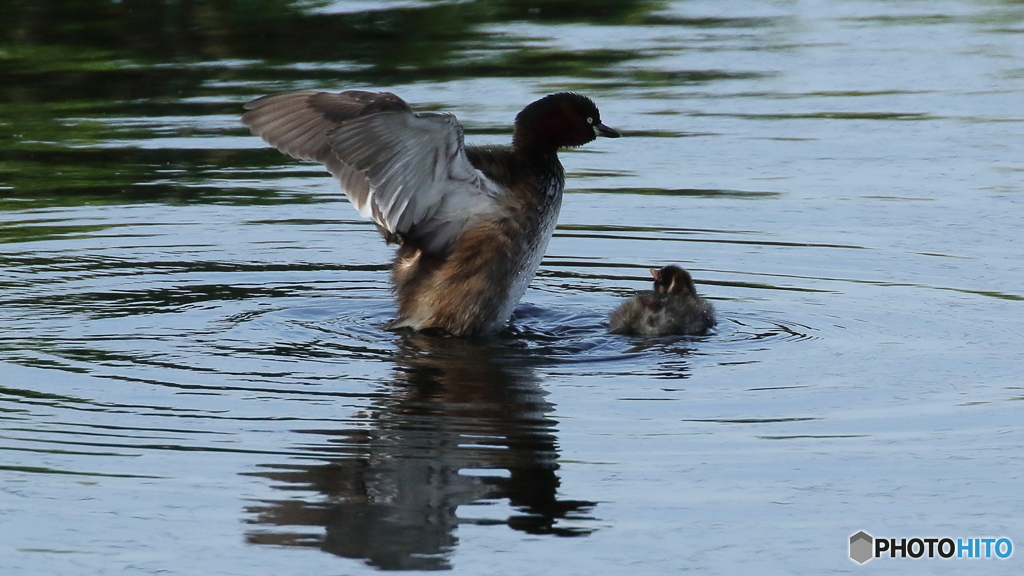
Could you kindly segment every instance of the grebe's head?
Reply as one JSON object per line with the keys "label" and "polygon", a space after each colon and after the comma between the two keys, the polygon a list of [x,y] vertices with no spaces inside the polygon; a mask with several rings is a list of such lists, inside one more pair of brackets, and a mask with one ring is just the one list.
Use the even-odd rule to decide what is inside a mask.
{"label": "grebe's head", "polygon": [[654,279],[654,292],[661,293],[694,296],[696,295],[696,289],[691,276],[687,271],[678,266],[670,265],[659,269],[649,269]]}

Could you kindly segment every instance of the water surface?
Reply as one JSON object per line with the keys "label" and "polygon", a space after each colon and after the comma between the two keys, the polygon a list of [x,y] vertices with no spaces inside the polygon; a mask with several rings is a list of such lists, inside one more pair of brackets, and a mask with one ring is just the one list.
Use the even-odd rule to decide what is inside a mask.
{"label": "water surface", "polygon": [[[860,529],[882,537],[1022,538],[1021,367],[1024,356],[1023,162],[1024,6],[1010,1],[676,2],[303,2],[96,2],[85,0],[4,5],[0,17],[0,369],[0,563],[4,574],[368,574],[383,570],[448,570],[465,574],[878,573],[1017,574],[1021,553],[1006,560],[877,559],[862,568],[848,559],[847,538]],[[470,342],[381,331],[394,312],[387,280],[391,252],[320,167],[284,158],[238,123],[242,102],[278,90],[390,89],[423,110],[451,110],[462,120],[470,143],[505,144],[517,110],[545,93],[575,89],[596,99],[605,122],[625,135],[561,154],[570,178],[557,233],[507,332]],[[606,334],[606,315],[620,300],[649,285],[648,268],[673,263],[687,267],[719,312],[719,327],[707,336],[641,340]]]}

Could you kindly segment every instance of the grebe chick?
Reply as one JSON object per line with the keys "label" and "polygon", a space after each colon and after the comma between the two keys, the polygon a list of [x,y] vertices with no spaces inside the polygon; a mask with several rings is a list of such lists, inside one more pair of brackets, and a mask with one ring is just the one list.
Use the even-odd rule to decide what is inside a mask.
{"label": "grebe chick", "polygon": [[649,269],[655,281],[653,291],[644,291],[623,303],[612,312],[609,319],[609,331],[613,333],[647,337],[670,335],[691,335],[702,334],[717,323],[713,305],[698,296],[691,275],[685,270],[673,264],[659,269]]}

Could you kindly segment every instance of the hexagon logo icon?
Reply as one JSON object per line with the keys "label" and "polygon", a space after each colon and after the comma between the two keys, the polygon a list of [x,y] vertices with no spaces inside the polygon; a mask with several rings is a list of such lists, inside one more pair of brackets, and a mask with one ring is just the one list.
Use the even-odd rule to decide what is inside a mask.
{"label": "hexagon logo icon", "polygon": [[860,564],[863,564],[873,557],[873,537],[864,531],[860,531],[850,537],[849,552],[850,558]]}

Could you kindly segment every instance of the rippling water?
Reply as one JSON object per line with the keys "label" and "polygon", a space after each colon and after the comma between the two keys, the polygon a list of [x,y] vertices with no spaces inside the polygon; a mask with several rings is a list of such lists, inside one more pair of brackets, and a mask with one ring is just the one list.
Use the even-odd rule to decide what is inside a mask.
{"label": "rippling water", "polygon": [[[848,558],[848,538],[860,529],[880,537],[1024,538],[1020,495],[1024,342],[1024,189],[1024,6],[1018,2],[502,2],[108,2],[66,0],[0,6],[0,456],[0,567],[4,574],[339,574],[448,569],[467,574],[883,573],[1020,574],[1020,551],[1007,559],[877,559],[862,568]],[[570,178],[558,232],[508,331],[489,339],[466,341],[383,332],[393,312],[387,280],[390,251],[319,166],[295,162],[266,147],[237,121],[243,101],[278,90],[354,88],[391,90],[424,109],[456,112],[472,143],[505,143],[517,110],[545,93],[572,88],[596,99],[605,122],[625,135],[562,154]],[[683,264],[720,313],[715,332],[695,338],[633,339],[606,334],[606,315],[620,300],[649,285],[648,267]]]}

